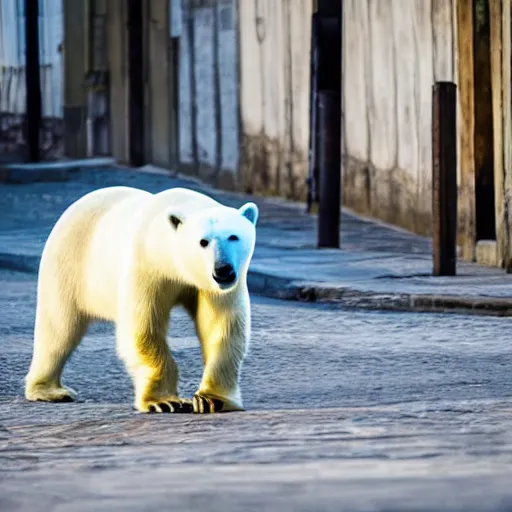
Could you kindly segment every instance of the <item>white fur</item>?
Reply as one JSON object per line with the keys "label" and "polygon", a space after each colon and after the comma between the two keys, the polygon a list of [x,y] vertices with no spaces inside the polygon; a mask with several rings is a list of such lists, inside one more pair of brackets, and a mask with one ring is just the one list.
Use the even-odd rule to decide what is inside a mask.
{"label": "white fur", "polygon": [[[33,359],[26,380],[25,395],[28,400],[58,401],[74,399],[74,392],[61,384],[61,375],[65,363],[84,335],[91,320],[102,319],[115,322],[118,352],[134,381],[136,408],[142,412],[162,410],[161,404],[178,400],[177,395],[178,369],[166,342],[170,310],[177,305],[184,306],[194,319],[203,354],[204,372],[197,394],[206,399],[217,398],[223,402],[222,410],[242,410],[243,406],[239,387],[240,371],[250,337],[250,304],[246,278],[255,243],[255,227],[258,217],[257,206],[250,202],[239,209],[227,207],[202,194],[187,189],[177,188],[154,194],[128,187],[112,187],[98,190],[88,194],[69,207],[55,225],[45,245],[40,264]],[[215,264],[231,262],[238,277],[234,285],[221,287],[214,279]],[[209,242],[205,248],[200,245],[201,238]],[[239,240],[228,240],[234,234]]]}

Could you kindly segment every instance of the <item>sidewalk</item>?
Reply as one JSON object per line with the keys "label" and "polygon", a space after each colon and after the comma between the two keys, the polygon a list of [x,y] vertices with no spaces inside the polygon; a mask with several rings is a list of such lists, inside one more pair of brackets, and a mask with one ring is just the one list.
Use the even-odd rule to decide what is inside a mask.
{"label": "sidewalk", "polygon": [[[123,185],[139,187],[154,192],[176,186],[182,186],[201,191],[228,205],[239,206],[246,200],[254,200],[261,209],[257,232],[257,245],[248,277],[251,292],[267,296],[292,300],[329,302],[349,307],[411,311],[451,311],[512,316],[512,276],[499,269],[459,262],[457,276],[452,278],[435,278],[430,275],[432,267],[430,240],[343,212],[341,224],[341,250],[316,250],[316,216],[304,214],[304,205],[271,198],[258,198],[216,190],[189,178],[148,166],[140,172],[113,166],[107,170],[102,162],[98,166],[73,164],[67,179],[63,165],[59,164],[57,178],[51,164],[40,165],[32,178],[0,169],[0,267],[36,272],[43,245],[54,223],[67,206],[87,192],[104,186]],[[47,178],[55,182],[45,182],[45,172]]]}

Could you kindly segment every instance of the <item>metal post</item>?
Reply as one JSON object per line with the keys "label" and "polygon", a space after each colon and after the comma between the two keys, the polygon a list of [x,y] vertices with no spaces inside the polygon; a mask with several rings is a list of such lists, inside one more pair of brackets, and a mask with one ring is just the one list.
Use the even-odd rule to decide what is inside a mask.
{"label": "metal post", "polygon": [[137,167],[144,165],[144,127],[145,123],[144,114],[144,80],[143,57],[143,4],[145,3],[140,0],[127,0],[128,28],[128,90],[129,104],[128,108],[129,112],[129,156],[130,164]]}
{"label": "metal post", "polygon": [[318,228],[318,247],[331,248],[339,248],[340,236],[341,156],[340,91],[319,91],[318,96],[319,166],[320,173]]}
{"label": "metal post", "polygon": [[[307,206],[307,213],[311,212],[313,203],[320,202],[319,195],[319,144],[320,130],[318,116],[318,95],[320,91],[342,91],[342,52],[343,0],[317,0],[317,11],[312,18],[311,56],[310,69],[311,78],[310,103],[310,130],[309,153],[309,170],[306,182],[308,187]],[[341,124],[341,110],[339,121]]]}
{"label": "metal post", "polygon": [[457,161],[456,116],[456,85],[451,82],[437,82],[433,88],[432,142],[433,158],[432,162],[433,174],[433,276],[456,276],[457,195],[457,184],[456,165]]}
{"label": "metal post", "polygon": [[28,149],[28,158],[30,162],[39,162],[41,158],[40,143],[41,109],[41,91],[40,76],[39,53],[39,9],[38,0],[25,0],[24,6],[25,10],[25,35],[26,53],[25,72],[26,94],[26,137]]}

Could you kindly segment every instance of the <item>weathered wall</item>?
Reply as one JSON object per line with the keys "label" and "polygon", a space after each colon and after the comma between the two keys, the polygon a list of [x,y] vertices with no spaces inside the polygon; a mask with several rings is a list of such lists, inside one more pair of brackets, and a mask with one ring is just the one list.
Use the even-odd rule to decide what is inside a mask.
{"label": "weathered wall", "polygon": [[456,81],[455,50],[453,27],[453,4],[449,0],[344,0],[344,52],[343,56],[345,168],[343,195],[344,204],[358,211],[421,233],[429,233],[431,225],[431,144],[432,86],[435,81],[442,80]]}
{"label": "weathered wall", "polygon": [[306,198],[307,161],[309,134],[309,75],[312,4],[311,0],[239,0],[240,82],[241,145],[240,168],[242,186],[246,191],[278,194],[292,198]]}
{"label": "weathered wall", "polygon": [[180,39],[179,62],[179,157],[181,166],[189,171],[214,184],[228,188],[237,188],[239,132],[238,64],[237,13],[235,0],[182,0],[182,30]]}

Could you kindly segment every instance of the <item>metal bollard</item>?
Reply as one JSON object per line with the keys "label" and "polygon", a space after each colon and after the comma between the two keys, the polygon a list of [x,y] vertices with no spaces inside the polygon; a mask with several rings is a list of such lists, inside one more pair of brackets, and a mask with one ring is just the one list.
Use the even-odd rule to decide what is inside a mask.
{"label": "metal bollard", "polygon": [[456,114],[456,85],[451,82],[437,82],[433,88],[432,137],[432,145],[433,157],[432,161],[433,177],[432,181],[433,187],[432,193],[433,205],[433,276],[456,276],[456,262],[457,258],[456,249],[457,221],[457,137]]}
{"label": "metal bollard", "polygon": [[340,91],[318,91],[318,130],[319,176],[319,202],[318,225],[318,248],[339,248],[340,242],[341,167],[341,124]]}
{"label": "metal bollard", "polygon": [[144,41],[143,16],[144,12],[143,3],[138,0],[126,0],[127,23],[128,27],[127,44],[128,72],[128,119],[129,157],[130,166],[139,167],[145,165],[144,140],[145,142],[144,109],[144,68],[143,47]]}
{"label": "metal bollard", "polygon": [[39,51],[39,5],[37,0],[25,0],[24,6],[25,10],[25,35],[26,57],[25,67],[26,69],[25,77],[26,89],[26,137],[28,149],[28,158],[30,162],[39,162],[41,159],[40,136],[42,102],[41,95]]}

